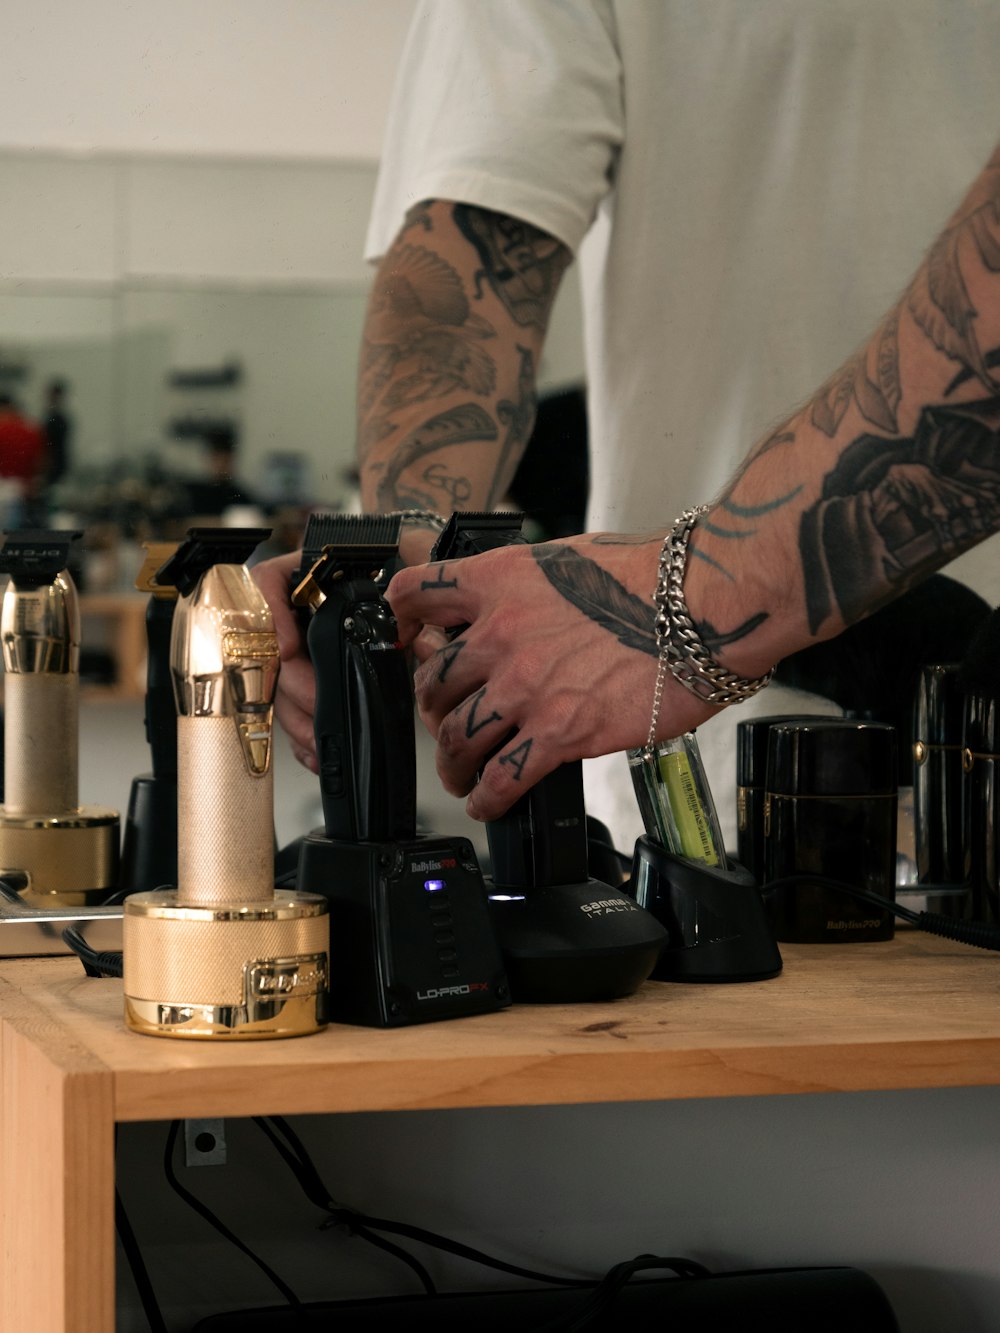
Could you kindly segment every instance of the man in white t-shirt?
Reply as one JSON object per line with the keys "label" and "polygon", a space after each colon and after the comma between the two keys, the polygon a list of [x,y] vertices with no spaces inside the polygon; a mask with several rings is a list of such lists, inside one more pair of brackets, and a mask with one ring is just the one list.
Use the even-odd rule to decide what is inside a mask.
{"label": "man in white t-shirt", "polygon": [[[951,0],[761,0],[439,0],[419,6],[397,82],[367,248],[380,262],[369,310],[359,381],[359,450],[366,509],[432,511],[487,508],[501,499],[528,435],[547,318],[562,275],[579,251],[586,324],[594,532],[647,535],[578,539],[556,548],[498,552],[438,575],[405,570],[390,595],[407,638],[425,625],[471,624],[455,649],[428,630],[418,635],[418,701],[439,742],[440,775],[480,819],[496,815],[555,763],[641,744],[649,725],[658,655],[651,604],[663,535],[683,509],[719,498],[691,535],[683,588],[706,657],[683,653],[688,689],[667,671],[657,734],[666,737],[718,715],[698,680],[714,660],[737,681],[760,678],[781,656],[836,631],[997,528],[1000,516],[989,477],[964,478],[955,492],[922,443],[924,408],[985,400],[993,391],[990,353],[1000,340],[992,235],[997,171],[992,165],[909,289],[905,286],[987,156],[1000,128],[1000,101],[991,54],[1000,47],[1000,9]],[[877,513],[831,527],[831,507],[861,504],[857,457],[866,440],[896,442],[902,451],[889,478],[863,473]],[[286,672],[280,713],[302,758],[309,762],[309,673]],[[409,564],[427,558],[434,524],[413,516],[403,550]],[[931,535],[920,547],[890,545],[892,525],[913,527],[920,512]],[[859,559],[845,566],[830,533],[849,533]],[[289,620],[278,615],[287,657],[297,650]],[[623,803],[632,802],[622,760],[616,757]],[[609,817],[591,784],[587,808]],[[483,759],[513,731],[476,784]],[[754,459],[726,485],[754,440]]]}

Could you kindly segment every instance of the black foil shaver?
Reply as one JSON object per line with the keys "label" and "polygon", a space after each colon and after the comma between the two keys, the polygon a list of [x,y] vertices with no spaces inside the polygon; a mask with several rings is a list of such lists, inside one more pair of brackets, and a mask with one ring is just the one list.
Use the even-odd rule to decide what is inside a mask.
{"label": "black foil shaver", "polygon": [[331,934],[331,1017],[336,1021],[380,1027],[393,1027],[502,1009],[512,1000],[487,908],[486,891],[474,849],[467,838],[416,834],[416,752],[411,678],[395,620],[379,586],[382,570],[398,553],[400,518],[314,515],[308,523],[292,602],[309,618],[305,637],[317,680],[314,722],[324,827],[305,836],[300,845],[296,883],[301,891],[323,895],[329,903]]}

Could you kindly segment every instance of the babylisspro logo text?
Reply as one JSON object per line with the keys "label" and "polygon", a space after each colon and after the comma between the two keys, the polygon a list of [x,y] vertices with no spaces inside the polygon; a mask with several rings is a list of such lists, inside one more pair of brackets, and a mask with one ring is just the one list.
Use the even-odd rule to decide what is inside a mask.
{"label": "babylisspro logo text", "polygon": [[469,995],[488,991],[488,983],[463,983],[457,985],[438,987],[416,992],[417,1000],[422,1001],[459,996]]}
{"label": "babylisspro logo text", "polygon": [[610,899],[598,900],[580,905],[580,910],[590,916],[597,916],[615,913],[632,912],[638,910],[637,905],[633,902],[625,898],[614,898]]}
{"label": "babylisspro logo text", "polygon": [[439,860],[429,859],[411,862],[410,873],[419,874],[424,874],[447,869],[454,869],[458,863],[455,857],[446,857]]}

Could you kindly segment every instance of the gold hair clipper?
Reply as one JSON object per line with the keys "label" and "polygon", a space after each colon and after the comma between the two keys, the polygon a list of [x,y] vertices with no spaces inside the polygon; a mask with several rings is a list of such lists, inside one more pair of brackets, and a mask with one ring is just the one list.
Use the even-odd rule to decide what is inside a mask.
{"label": "gold hair clipper", "polygon": [[80,612],[76,587],[66,567],[70,548],[80,532],[24,530],[6,534],[0,557],[0,572],[10,575],[0,611],[0,631],[4,663],[4,803],[0,810],[0,871],[22,871],[26,877],[22,900],[41,907],[58,908],[99,904],[118,884],[119,815],[114,809],[78,804]]}
{"label": "gold hair clipper", "polygon": [[326,901],[319,896],[275,890],[272,749],[273,698],[280,665],[271,612],[243,563],[267,532],[257,529],[194,529],[156,577],[179,590],[171,637],[171,668],[177,705],[178,888],[133,894],[124,903],[123,967],[126,1025],[145,1034],[195,1038],[258,1038],[303,1035],[325,1025],[328,988],[329,926]]}

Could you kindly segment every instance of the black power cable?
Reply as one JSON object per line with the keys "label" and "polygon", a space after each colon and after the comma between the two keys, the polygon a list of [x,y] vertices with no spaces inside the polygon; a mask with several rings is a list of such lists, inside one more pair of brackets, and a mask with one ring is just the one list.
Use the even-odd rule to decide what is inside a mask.
{"label": "black power cable", "polygon": [[[302,1142],[283,1117],[273,1116],[254,1120],[269,1139],[289,1166],[309,1200],[328,1214],[325,1226],[341,1225],[357,1235],[365,1231],[382,1231],[401,1236],[496,1270],[534,1281],[596,1292],[594,1279],[570,1278],[541,1272],[505,1262],[472,1247],[417,1226],[369,1216],[335,1201],[326,1187]],[[670,1267],[684,1277],[707,1276],[709,1271],[695,1261],[684,1259],[658,1259],[652,1256],[644,1256],[612,1269],[604,1281],[609,1282],[616,1274],[632,1265]],[[284,1149],[278,1145],[274,1130],[281,1133],[289,1146]]]}
{"label": "black power cable", "polygon": [[224,1224],[211,1209],[182,1185],[175,1175],[172,1160],[181,1122],[176,1120],[171,1123],[166,1142],[164,1156],[164,1169],[168,1183],[181,1199],[185,1202],[225,1238],[249,1258],[263,1272],[282,1295],[289,1306],[298,1310],[302,1310],[302,1303],[295,1293],[274,1270]]}
{"label": "black power cable", "polygon": [[[879,894],[842,880],[809,871],[765,881],[761,889],[768,891],[776,888],[794,885],[812,884],[838,891],[892,913],[924,932],[951,939],[957,942],[992,951],[1000,951],[1000,926],[982,921],[972,921],[924,911],[916,911]],[[920,885],[915,886],[932,894],[936,888],[945,886]]]}

